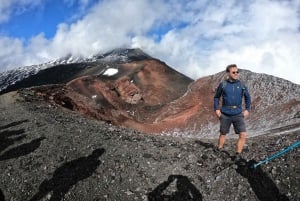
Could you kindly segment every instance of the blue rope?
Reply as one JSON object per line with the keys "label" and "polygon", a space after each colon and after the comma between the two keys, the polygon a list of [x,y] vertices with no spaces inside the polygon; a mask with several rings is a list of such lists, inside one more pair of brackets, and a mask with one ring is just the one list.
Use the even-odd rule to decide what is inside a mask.
{"label": "blue rope", "polygon": [[295,148],[299,146],[300,145],[300,141],[297,142],[284,149],[269,157],[268,157],[261,161],[257,163],[252,166],[254,169],[259,166],[268,162],[269,161],[270,161],[280,156],[289,151],[290,151]]}

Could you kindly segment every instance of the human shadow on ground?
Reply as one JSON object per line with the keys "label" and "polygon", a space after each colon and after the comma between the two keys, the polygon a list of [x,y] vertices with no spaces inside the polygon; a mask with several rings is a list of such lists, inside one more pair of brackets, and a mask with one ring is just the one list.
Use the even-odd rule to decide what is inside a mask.
{"label": "human shadow on ground", "polygon": [[41,146],[41,141],[45,139],[45,137],[41,137],[36,139],[35,139],[28,143],[25,143],[13,148],[12,148],[0,155],[0,161],[6,160],[10,159],[15,158],[29,154],[34,151]]}
{"label": "human shadow on ground", "polygon": [[[148,193],[148,201],[198,201],[202,201],[203,199],[202,195],[196,187],[192,184],[188,178],[188,177],[180,175],[170,175],[167,181],[165,181],[156,187],[152,192]],[[172,182],[175,182],[176,179],[176,186],[177,190],[176,191],[171,193],[165,192]]]}
{"label": "human shadow on ground", "polygon": [[0,188],[0,201],[5,201],[5,197],[4,194]]}
{"label": "human shadow on ground", "polygon": [[101,149],[97,149],[93,151],[90,155],[86,157],[82,157],[64,164],[62,166],[55,170],[51,179],[46,179],[40,184],[39,188],[39,192],[34,195],[30,200],[31,201],[41,200],[45,196],[52,191],[52,195],[50,201],[58,201],[63,199],[65,194],[68,192],[71,187],[80,181],[85,179],[91,176],[101,163],[98,159],[105,151],[102,147]]}
{"label": "human shadow on ground", "polygon": [[[203,142],[199,140],[196,140],[195,143],[200,145],[201,146],[205,147],[205,149],[209,149],[216,150],[217,147],[214,145],[215,144]],[[217,152],[222,153],[223,153],[227,155],[228,157],[232,158],[232,157],[228,151],[224,150],[221,150]]]}
{"label": "human shadow on ground", "polygon": [[213,145],[215,144],[203,142],[199,140],[196,140],[195,143],[203,147],[205,148],[203,149],[209,149],[215,153],[217,155],[224,160],[228,160],[226,159],[228,158],[232,160],[234,160],[234,156],[233,156],[227,151],[223,149],[218,151],[217,146]]}
{"label": "human shadow on ground", "polygon": [[25,129],[19,129],[21,130],[17,130],[9,131],[7,130],[0,132],[0,153],[8,147],[12,145],[16,142],[21,140],[25,138],[27,136],[23,133],[25,133]]}
{"label": "human shadow on ground", "polygon": [[260,166],[254,169],[253,166],[256,162],[257,161],[252,160],[247,163],[243,158],[243,165],[238,164],[237,163],[238,167],[236,170],[239,174],[247,179],[252,189],[260,201],[289,201],[289,198],[285,195],[280,193],[280,192],[276,185],[268,175],[262,170]]}
{"label": "human shadow on ground", "polygon": [[195,143],[200,145],[201,146],[205,147],[205,149],[212,148],[212,149],[216,147],[213,145],[213,144],[200,141],[201,140],[196,140]]}
{"label": "human shadow on ground", "polygon": [[28,120],[21,120],[19,121],[13,122],[3,126],[0,126],[0,130],[6,129],[11,127],[19,125],[23,123],[28,122]]}

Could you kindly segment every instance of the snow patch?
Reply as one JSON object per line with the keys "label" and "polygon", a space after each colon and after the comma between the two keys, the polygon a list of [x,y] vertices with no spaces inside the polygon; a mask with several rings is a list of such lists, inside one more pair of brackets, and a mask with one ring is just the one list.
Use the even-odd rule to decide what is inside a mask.
{"label": "snow patch", "polygon": [[118,69],[112,68],[108,68],[108,70],[107,68],[103,74],[104,75],[108,76],[112,76],[118,73]]}

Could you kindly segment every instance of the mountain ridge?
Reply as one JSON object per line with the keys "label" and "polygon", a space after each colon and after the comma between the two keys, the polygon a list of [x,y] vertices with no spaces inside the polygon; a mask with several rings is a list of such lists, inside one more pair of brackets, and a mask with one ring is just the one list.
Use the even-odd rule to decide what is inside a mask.
{"label": "mountain ridge", "polygon": [[129,61],[133,59],[139,59],[137,58],[143,59],[152,58],[140,49],[131,49],[119,48],[106,53],[99,53],[92,56],[86,58],[80,57],[75,57],[71,54],[61,58],[44,63],[35,65],[19,67],[8,71],[0,72],[0,94],[5,93],[15,89],[8,90],[4,90],[8,87],[15,84],[17,82],[19,82],[28,77],[37,74],[40,70],[45,70],[52,67],[59,66],[78,64],[86,65],[94,63],[102,63],[107,64],[115,62],[118,63],[124,63]]}

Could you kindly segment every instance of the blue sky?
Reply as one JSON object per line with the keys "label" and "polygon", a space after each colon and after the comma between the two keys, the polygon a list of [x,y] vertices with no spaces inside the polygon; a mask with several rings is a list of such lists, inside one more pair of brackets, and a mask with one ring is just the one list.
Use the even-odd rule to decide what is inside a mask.
{"label": "blue sky", "polygon": [[11,37],[19,38],[23,38],[26,40],[39,34],[44,32],[44,36],[49,39],[55,35],[57,26],[60,23],[64,22],[68,23],[72,23],[84,16],[88,10],[90,8],[95,5],[99,1],[74,1],[70,0],[66,1],[60,0],[46,0],[42,1],[32,1],[38,4],[31,3],[30,1],[26,1],[29,3],[22,5],[24,6],[19,7],[20,4],[16,3],[10,8],[11,12],[8,20],[4,20],[0,25],[0,32],[3,35],[7,35]]}
{"label": "blue sky", "polygon": [[63,57],[69,54],[86,57],[99,53],[104,53],[118,47],[139,48],[152,56],[162,60],[175,69],[195,79],[222,71],[227,64],[235,63],[241,68],[247,69],[255,72],[271,74],[300,84],[299,76],[300,56],[300,0],[252,0],[248,1],[230,0],[226,1],[220,0],[87,0],[0,0],[0,72],[22,66],[42,63]]}

